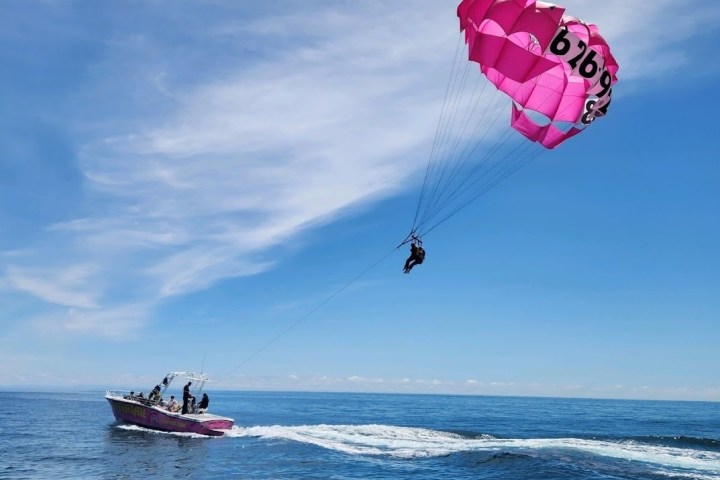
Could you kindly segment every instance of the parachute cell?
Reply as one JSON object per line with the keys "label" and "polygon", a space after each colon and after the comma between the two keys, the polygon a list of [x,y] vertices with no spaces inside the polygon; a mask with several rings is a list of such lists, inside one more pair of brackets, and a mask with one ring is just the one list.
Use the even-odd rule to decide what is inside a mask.
{"label": "parachute cell", "polygon": [[605,114],[609,105],[618,67],[607,43],[595,26],[568,15],[562,7],[532,0],[462,0],[457,10],[461,30],[464,34],[470,60],[476,62],[489,81],[513,100],[511,126],[529,139],[548,148],[553,148],[581,131],[596,118]]}

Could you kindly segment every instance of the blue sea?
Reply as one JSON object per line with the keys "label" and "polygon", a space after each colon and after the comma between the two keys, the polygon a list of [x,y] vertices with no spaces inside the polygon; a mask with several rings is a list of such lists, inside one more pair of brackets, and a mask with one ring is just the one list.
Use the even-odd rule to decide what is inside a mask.
{"label": "blue sea", "polygon": [[225,437],[211,438],[190,434],[163,433],[116,423],[101,390],[76,393],[0,393],[0,479],[148,479],[181,478],[204,479],[244,478],[253,479],[509,479],[513,480],[572,479],[720,479],[720,403],[463,396],[312,393],[211,392],[211,411],[236,418],[236,426]]}

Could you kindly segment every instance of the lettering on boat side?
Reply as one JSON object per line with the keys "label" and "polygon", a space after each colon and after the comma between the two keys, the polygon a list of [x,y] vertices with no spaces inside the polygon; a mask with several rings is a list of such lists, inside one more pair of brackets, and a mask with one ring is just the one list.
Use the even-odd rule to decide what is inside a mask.
{"label": "lettering on boat side", "polygon": [[115,408],[120,411],[128,414],[138,416],[144,418],[146,418],[147,411],[144,407],[122,403],[116,403]]}
{"label": "lettering on boat side", "polygon": [[185,427],[185,423],[181,420],[173,418],[162,416],[158,416],[154,419],[161,425],[166,426],[172,426],[180,428]]}

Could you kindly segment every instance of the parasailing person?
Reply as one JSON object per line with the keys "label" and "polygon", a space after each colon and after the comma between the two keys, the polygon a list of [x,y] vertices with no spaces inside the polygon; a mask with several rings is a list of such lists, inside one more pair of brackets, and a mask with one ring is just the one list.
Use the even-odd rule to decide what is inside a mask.
{"label": "parasailing person", "polygon": [[422,264],[425,258],[425,251],[422,246],[422,242],[418,238],[413,236],[413,240],[411,243],[410,250],[411,254],[406,261],[404,267],[403,272],[407,274],[410,273],[411,269],[416,265]]}

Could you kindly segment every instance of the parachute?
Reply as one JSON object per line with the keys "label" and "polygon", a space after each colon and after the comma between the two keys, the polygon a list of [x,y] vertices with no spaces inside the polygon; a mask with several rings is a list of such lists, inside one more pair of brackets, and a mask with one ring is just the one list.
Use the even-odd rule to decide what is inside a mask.
{"label": "parachute", "polygon": [[[463,0],[457,10],[461,29],[465,34],[470,59],[480,64],[481,70],[494,85],[513,99],[512,112],[512,127],[531,140],[551,149],[580,132],[597,117],[606,114],[611,100],[612,86],[617,80],[618,65],[611,53],[608,45],[594,24],[587,24],[575,17],[563,15],[564,7],[528,0]],[[572,123],[571,129],[563,129],[557,124]],[[542,124],[533,118],[538,116],[546,121]]]}
{"label": "parachute", "polygon": [[[463,46],[467,48],[466,61],[459,61],[460,42],[446,93],[411,232],[404,243],[426,234],[465,207],[543,152],[554,148],[583,131],[597,119],[607,114],[619,67],[597,26],[566,14],[563,7],[533,0],[462,0],[457,9]],[[508,101],[510,105],[510,122],[505,121],[505,133],[492,136]],[[497,90],[495,103],[489,102],[485,88],[488,83]],[[469,65],[480,66],[481,75],[468,72]],[[482,86],[471,87],[472,79],[483,79]],[[512,132],[518,132],[526,138],[520,143]]]}

